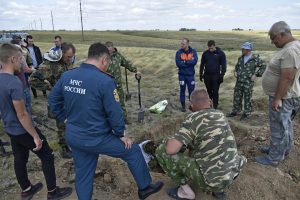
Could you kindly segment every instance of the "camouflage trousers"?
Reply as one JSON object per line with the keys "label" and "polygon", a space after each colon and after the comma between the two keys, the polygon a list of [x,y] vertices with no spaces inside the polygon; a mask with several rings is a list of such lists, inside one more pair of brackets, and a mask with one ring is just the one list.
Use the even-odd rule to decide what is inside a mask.
{"label": "camouflage trousers", "polygon": [[249,82],[251,83],[237,81],[234,89],[233,108],[233,112],[234,112],[238,113],[242,111],[242,102],[244,98],[244,114],[249,115],[251,114],[252,110],[252,104],[251,102],[253,90],[254,82]]}
{"label": "camouflage trousers", "polygon": [[56,120],[56,124],[58,131],[57,130],[58,139],[58,143],[62,149],[63,151],[67,149],[68,148],[68,144],[67,146],[66,141],[64,135],[65,129],[65,125],[64,123],[59,121],[60,120]]}
{"label": "camouflage trousers", "polygon": [[209,186],[205,183],[203,175],[202,175],[199,167],[195,159],[188,156],[183,153],[179,153],[174,155],[168,155],[165,150],[165,144],[161,144],[156,150],[156,157],[161,167],[168,176],[179,185],[183,185],[190,181],[205,191],[220,191],[219,189],[213,188]]}
{"label": "camouflage trousers", "polygon": [[116,88],[120,99],[120,103],[124,114],[124,119],[128,118],[127,117],[127,114],[125,102],[125,95],[124,91],[122,87],[122,85]]}
{"label": "camouflage trousers", "polygon": [[269,112],[270,134],[270,148],[269,155],[270,159],[276,161],[280,161],[284,159],[285,155],[289,153],[293,146],[294,141],[293,126],[291,119],[291,115],[293,110],[300,110],[300,97],[285,99],[282,100],[282,105],[279,109],[279,111],[274,111],[271,106],[274,99],[274,97],[269,96]]}

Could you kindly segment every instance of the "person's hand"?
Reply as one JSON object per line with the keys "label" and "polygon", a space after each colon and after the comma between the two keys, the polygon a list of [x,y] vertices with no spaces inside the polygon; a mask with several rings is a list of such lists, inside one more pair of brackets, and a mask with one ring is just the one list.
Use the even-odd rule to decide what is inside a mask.
{"label": "person's hand", "polygon": [[278,100],[274,99],[271,104],[271,106],[272,110],[278,112],[280,107],[282,106],[282,100],[280,99]]}
{"label": "person's hand", "polygon": [[35,137],[34,138],[34,142],[36,146],[33,150],[34,151],[38,151],[42,148],[42,144],[43,140],[42,141],[38,135]]}
{"label": "person's hand", "polygon": [[120,138],[125,145],[125,149],[130,149],[132,147],[133,141],[129,138],[125,136],[121,138]]}
{"label": "person's hand", "polygon": [[256,79],[256,75],[252,75],[251,78],[252,81],[255,81]]}

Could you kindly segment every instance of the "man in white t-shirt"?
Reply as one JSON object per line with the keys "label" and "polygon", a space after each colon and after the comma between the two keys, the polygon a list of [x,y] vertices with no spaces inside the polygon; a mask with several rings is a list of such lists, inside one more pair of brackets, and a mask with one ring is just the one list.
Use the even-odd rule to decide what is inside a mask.
{"label": "man in white t-shirt", "polygon": [[255,157],[255,159],[259,164],[277,166],[290,152],[294,142],[293,135],[293,127],[291,117],[292,112],[300,109],[300,87],[299,83],[300,67],[300,42],[292,36],[291,30],[288,24],[282,20],[272,25],[269,31],[271,42],[273,44],[280,49],[272,58],[267,69],[263,75],[262,86],[264,91],[269,97],[269,112],[270,134],[270,146],[262,148],[261,151],[267,154],[266,156]]}

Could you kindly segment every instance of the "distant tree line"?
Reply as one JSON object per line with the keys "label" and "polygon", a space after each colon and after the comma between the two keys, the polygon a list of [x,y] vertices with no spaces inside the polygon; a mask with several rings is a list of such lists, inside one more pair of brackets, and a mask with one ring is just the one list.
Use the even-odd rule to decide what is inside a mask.
{"label": "distant tree line", "polygon": [[196,29],[194,28],[188,29],[190,28],[180,28],[179,31],[196,31]]}

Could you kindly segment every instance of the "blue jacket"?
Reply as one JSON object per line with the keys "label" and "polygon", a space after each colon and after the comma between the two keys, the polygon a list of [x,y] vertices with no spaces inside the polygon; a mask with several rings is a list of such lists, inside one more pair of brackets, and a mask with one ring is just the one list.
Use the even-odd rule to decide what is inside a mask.
{"label": "blue jacket", "polygon": [[66,134],[70,133],[75,134],[94,136],[98,137],[102,135],[113,134],[118,136],[122,136],[125,129],[124,116],[122,111],[114,81],[108,74],[102,72],[93,65],[84,63],[78,68],[65,72],[53,88],[49,96],[48,103],[54,116],[61,121],[67,119],[66,126]]}
{"label": "blue jacket", "polygon": [[177,67],[178,67],[178,74],[183,75],[194,75],[195,73],[195,71],[194,66],[197,64],[198,58],[196,50],[192,48],[191,49],[190,45],[188,51],[182,50],[184,49],[179,49],[176,54],[175,58]]}
{"label": "blue jacket", "polygon": [[227,65],[226,62],[226,58],[225,54],[220,48],[216,47],[216,51],[212,52],[211,52],[208,50],[206,50],[203,54],[201,59],[200,70],[200,76],[203,76],[203,70],[205,75],[220,75],[224,76],[226,72]]}

